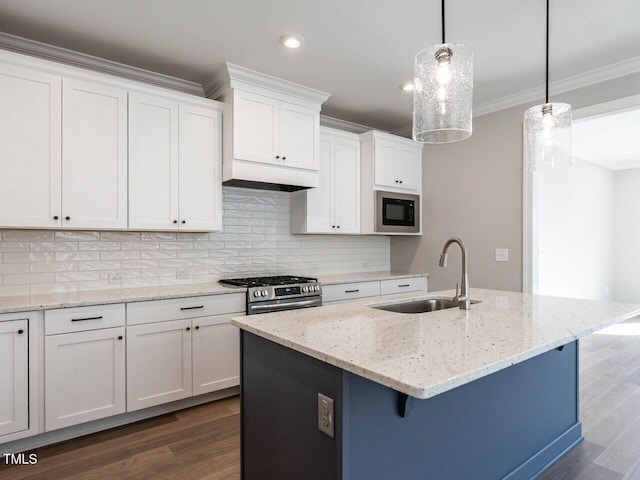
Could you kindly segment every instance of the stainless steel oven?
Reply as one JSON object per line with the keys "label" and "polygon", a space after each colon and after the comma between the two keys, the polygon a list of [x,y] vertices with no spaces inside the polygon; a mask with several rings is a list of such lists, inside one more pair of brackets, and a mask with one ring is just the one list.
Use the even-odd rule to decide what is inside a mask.
{"label": "stainless steel oven", "polygon": [[376,207],[375,214],[376,216],[375,231],[385,233],[420,233],[420,196],[383,191],[376,191]]}
{"label": "stainless steel oven", "polygon": [[249,315],[312,307],[322,305],[322,288],[315,278],[281,275],[283,276],[275,276],[240,278],[219,280],[223,284],[247,288],[246,314]]}

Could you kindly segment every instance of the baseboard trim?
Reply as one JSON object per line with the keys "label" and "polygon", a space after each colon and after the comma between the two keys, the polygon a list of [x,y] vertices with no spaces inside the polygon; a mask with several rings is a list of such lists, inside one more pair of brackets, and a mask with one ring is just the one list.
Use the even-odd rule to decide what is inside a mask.
{"label": "baseboard trim", "polygon": [[232,387],[227,389],[148,408],[143,410],[136,411],[81,424],[35,435],[4,444],[0,444],[0,454],[12,454],[26,452],[38,448],[125,425],[191,407],[234,396],[239,394],[239,387]]}
{"label": "baseboard trim", "polygon": [[577,422],[557,438],[535,454],[501,480],[535,480],[549,468],[584,439],[581,433],[581,422]]}

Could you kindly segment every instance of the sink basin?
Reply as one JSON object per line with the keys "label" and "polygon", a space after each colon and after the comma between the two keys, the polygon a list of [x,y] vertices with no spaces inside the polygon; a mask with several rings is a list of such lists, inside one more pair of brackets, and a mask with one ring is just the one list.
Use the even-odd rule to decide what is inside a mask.
{"label": "sink basin", "polygon": [[[375,306],[372,308],[399,313],[404,313],[413,314],[430,312],[435,311],[452,308],[459,308],[460,304],[459,302],[448,297],[432,297],[414,301],[387,305]],[[480,302],[476,300],[471,300],[470,303],[475,304]]]}

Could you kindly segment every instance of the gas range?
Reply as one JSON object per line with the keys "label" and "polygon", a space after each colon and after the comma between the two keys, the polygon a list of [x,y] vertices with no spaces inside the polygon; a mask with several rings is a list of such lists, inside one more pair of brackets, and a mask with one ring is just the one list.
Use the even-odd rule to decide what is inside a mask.
{"label": "gas range", "polygon": [[247,288],[247,315],[311,307],[322,305],[322,288],[315,278],[295,276],[267,276],[263,277],[257,277],[225,279],[219,281],[223,284]]}

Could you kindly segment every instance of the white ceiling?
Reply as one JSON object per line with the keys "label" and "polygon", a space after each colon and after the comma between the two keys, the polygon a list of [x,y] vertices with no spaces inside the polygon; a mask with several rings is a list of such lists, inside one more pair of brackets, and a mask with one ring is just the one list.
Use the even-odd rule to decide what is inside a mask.
{"label": "white ceiling", "polygon": [[[396,130],[411,123],[412,96],[399,89],[399,84],[412,79],[414,55],[422,48],[440,42],[440,0],[277,0],[0,0],[0,31],[200,83],[206,82],[226,61],[332,93],[322,114],[387,130]],[[476,106],[543,85],[545,0],[450,0],[447,4],[447,41],[469,44],[475,52],[475,81],[474,102]],[[640,56],[640,0],[553,0],[551,4],[551,81],[560,80]],[[279,36],[290,31],[304,36],[306,41],[299,51],[285,50],[278,42]],[[552,100],[563,100],[560,94]]]}
{"label": "white ceiling", "polygon": [[640,108],[629,111],[577,121],[572,124],[572,150],[573,156],[605,167],[614,170],[620,170],[640,167]]}

